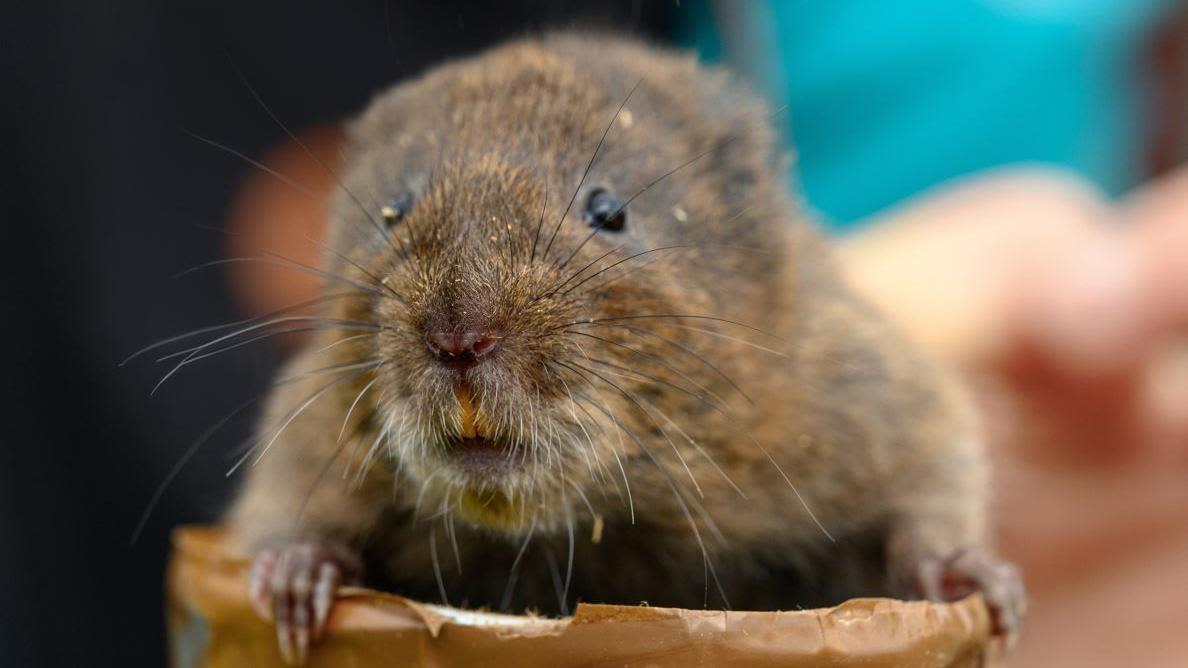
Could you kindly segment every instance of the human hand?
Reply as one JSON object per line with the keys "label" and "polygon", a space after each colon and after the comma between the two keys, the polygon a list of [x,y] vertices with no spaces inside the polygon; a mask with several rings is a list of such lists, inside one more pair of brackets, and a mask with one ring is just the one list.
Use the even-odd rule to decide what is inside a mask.
{"label": "human hand", "polygon": [[1174,665],[1188,654],[1181,627],[1188,610],[1188,527],[1188,170],[1144,190],[1118,205],[1107,202],[1088,186],[1062,175],[1035,169],[982,176],[924,196],[874,222],[869,231],[842,243],[843,265],[855,286],[890,314],[906,331],[965,373],[981,402],[995,472],[994,513],[1003,554],[1023,567],[1033,605],[1014,665]]}

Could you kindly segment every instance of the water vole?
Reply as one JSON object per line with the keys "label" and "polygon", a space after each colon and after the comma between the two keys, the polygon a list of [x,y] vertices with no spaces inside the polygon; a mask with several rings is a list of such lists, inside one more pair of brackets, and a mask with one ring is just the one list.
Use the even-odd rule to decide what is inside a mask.
{"label": "water vole", "polygon": [[976,588],[988,595],[1001,631],[1017,627],[1023,600],[1018,575],[985,550],[985,469],[974,426],[957,387],[842,284],[828,245],[785,191],[783,166],[764,108],[724,71],[700,67],[693,59],[621,40],[570,35],[518,42],[440,68],[381,95],[351,126],[321,274],[327,279],[317,318],[281,315],[267,326],[308,323],[319,330],[283,373],[244,464],[248,479],[228,519],[237,543],[254,558],[252,590],[261,614],[276,619],[283,654],[300,660],[323,627],[338,583],[358,580],[412,597],[516,611],[566,612],[575,601],[772,610],[825,605],[856,595],[956,597]]}

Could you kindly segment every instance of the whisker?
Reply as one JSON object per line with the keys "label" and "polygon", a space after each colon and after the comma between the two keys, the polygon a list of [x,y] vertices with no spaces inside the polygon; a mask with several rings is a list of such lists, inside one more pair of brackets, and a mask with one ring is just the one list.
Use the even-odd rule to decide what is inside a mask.
{"label": "whisker", "polygon": [[225,329],[267,320],[276,316],[296,311],[316,305],[321,302],[339,298],[356,296],[355,292],[324,295],[275,310],[253,318],[242,319],[225,323],[203,327],[166,338],[145,346],[132,353],[119,363],[121,367],[144,354],[151,351],[182,340]]}
{"label": "whisker", "polygon": [[576,247],[565,260],[556,266],[556,271],[561,271],[593,237],[600,233],[602,229],[601,227],[594,227],[589,233]]}
{"label": "whisker", "polygon": [[575,546],[573,518],[567,509],[566,514],[567,544],[567,564],[563,590],[561,596],[563,603],[563,607],[567,610],[568,602],[568,598],[573,572]]}
{"label": "whisker", "polygon": [[452,513],[447,512],[444,519],[445,524],[450,541],[455,561],[456,568],[458,573],[462,574],[462,563],[459,550]]}
{"label": "whisker", "polygon": [[[371,444],[364,454],[364,457],[358,468],[350,485],[353,489],[357,489],[361,487],[373,461],[377,454],[388,432],[388,425],[386,424],[384,429],[379,430]],[[350,462],[348,461],[343,473],[344,480],[349,472]]]}
{"label": "whisker", "polygon": [[552,577],[559,608],[559,612],[561,616],[568,616],[568,611],[567,602],[564,597],[563,590],[563,584],[559,568],[551,547],[547,543],[544,546],[544,552],[549,569]]}
{"label": "whisker", "polygon": [[321,277],[330,282],[348,285],[368,294],[382,298],[395,298],[376,287],[356,281],[347,277],[268,252],[260,256],[246,256],[225,258],[209,261],[186,269],[173,275],[172,278],[176,279],[201,270],[222,265],[250,262],[259,262]]}
{"label": "whisker", "polygon": [[[200,355],[201,351],[228,339],[238,336],[249,331],[277,323],[271,322],[254,325],[220,337],[196,348],[167,372],[152,389],[149,394],[153,396],[166,381],[187,365],[209,356],[204,354]],[[366,323],[360,323],[353,321],[345,321],[335,329],[378,329],[378,326]],[[296,319],[313,319],[316,317],[294,316],[287,316],[283,320]],[[234,345],[217,352],[224,352],[240,345]],[[324,321],[324,318],[316,318]]]}
{"label": "whisker", "polygon": [[715,459],[694,439],[653,402],[642,396],[638,397],[650,406],[659,414],[709,463],[740,496],[745,499],[747,498],[743,492],[724,470],[719,466]]}
{"label": "whisker", "polygon": [[[285,418],[284,422],[259,453],[252,466],[257,465],[288,425],[310,405],[331,389],[341,383],[355,378],[367,372],[367,368],[335,379],[322,386],[317,390]],[[256,448],[254,447],[246,452],[231,468],[227,473],[228,477],[234,473],[246,460]]]}
{"label": "whisker", "polygon": [[708,405],[722,410],[726,406],[719,398],[719,403],[710,402],[706,397],[673,382],[598,358],[590,358],[586,358],[593,363],[613,369],[619,372],[612,375],[638,380],[642,379],[672,388],[696,399]]}
{"label": "whisker", "polygon": [[510,567],[508,579],[500,606],[501,610],[508,611],[514,591],[514,587],[518,578],[519,568],[521,562],[528,548],[536,528],[536,518],[534,514],[532,523]]}
{"label": "whisker", "polygon": [[340,339],[336,341],[315,350],[310,353],[312,355],[316,355],[331,349],[340,345],[351,341],[375,336],[374,332],[367,332],[367,333],[349,336]]}
{"label": "whisker", "polygon": [[345,449],[349,441],[340,441],[332,454],[322,466],[310,487],[307,491],[298,510],[294,522],[295,534],[302,525],[308,505],[317,489],[323,481],[326,475],[335,462]]}
{"label": "whisker", "polygon": [[356,396],[350,405],[343,420],[337,439],[338,443],[342,441],[344,435],[351,416],[356,406],[369,389],[379,380],[378,376],[366,384]]}
{"label": "whisker", "polygon": [[641,319],[696,319],[727,323],[748,329],[780,341],[784,341],[784,339],[763,330],[747,324],[724,318],[713,316],[697,314],[638,314],[601,318],[594,318],[567,323],[553,327],[551,331],[571,326]]}
{"label": "whisker", "polygon": [[768,353],[781,358],[788,359],[788,355],[777,350],[765,347],[743,339],[707,329],[678,324],[666,323],[665,326],[703,333],[714,337],[739,343],[760,351]]}
{"label": "whisker", "polygon": [[313,200],[320,203],[323,199],[321,196],[287,176],[257,160],[227,145],[182,128],[183,132],[192,138],[236,157],[259,169]]}
{"label": "whisker", "polygon": [[[620,347],[638,356],[656,363],[679,376],[701,391],[725,405],[726,401],[720,396],[679,369],[669,364],[659,357],[655,355],[641,351],[613,340],[584,332],[573,330],[563,330],[569,334],[584,336],[598,340],[613,346]],[[646,376],[651,380],[657,380]],[[634,374],[638,372],[631,370]]]}
{"label": "whisker", "polygon": [[542,255],[542,260],[547,258],[552,245],[562,224],[570,211],[596,160],[610,130],[614,125],[623,109],[642,82],[642,78],[635,83],[619,106],[604,130],[592,156],[581,177],[572,197],[557,224]]}
{"label": "whisker", "polygon": [[538,299],[551,296],[557,292],[562,287],[574,278],[595,264],[612,254],[621,250],[624,246],[618,246],[608,251],[570,275],[556,285],[545,290],[537,297],[531,301],[535,301]]}
{"label": "whisker", "polygon": [[[618,450],[611,445],[611,450],[623,481],[626,492],[626,500],[628,507],[631,525],[635,525],[635,510],[633,498],[626,470]],[[592,397],[578,390],[577,393],[578,397],[589,403],[614,421],[612,414],[604,403],[601,407]],[[621,429],[614,431],[618,439],[619,446],[625,450],[626,446],[622,439]],[[578,376],[593,388],[593,383],[580,375]]]}
{"label": "whisker", "polygon": [[436,524],[431,524],[429,534],[429,543],[432,565],[440,596],[443,605],[449,605],[449,602],[445,587],[440,564],[438,556],[436,534]]}
{"label": "whisker", "polygon": [[534,262],[541,229],[543,224],[548,201],[548,185],[546,177],[544,188],[544,195],[538,224],[534,236],[529,263],[530,264]]}
{"label": "whisker", "polygon": [[686,499],[702,520],[720,546],[728,547],[729,543],[717,523],[708,512],[703,503],[694,498]]}
{"label": "whisker", "polygon": [[291,140],[300,146],[305,153],[313,160],[335,181],[337,185],[348,197],[394,251],[401,252],[407,262],[408,256],[401,240],[401,248],[397,249],[391,242],[392,236],[385,227],[381,225],[353,192],[347,187],[335,170],[331,169],[314,151],[275,114],[248,80],[245,74],[232,62],[231,64],[241,82],[264,111]]}
{"label": "whisker", "polygon": [[[258,322],[198,345],[158,357],[155,361],[159,363],[204,350],[239,336],[268,327],[288,323],[317,323],[321,325],[339,325],[334,329],[365,328],[371,330],[378,330],[379,326],[374,323],[364,321],[323,316],[282,316],[270,320]],[[287,329],[274,333],[288,333]],[[308,330],[320,329],[320,327],[312,327]]]}
{"label": "whisker", "polygon": [[637,272],[645,269],[655,263],[666,258],[653,258],[642,264],[635,266],[625,270],[603,282],[587,289],[587,294],[596,295],[603,291],[609,286]]}
{"label": "whisker", "polygon": [[[712,578],[726,608],[730,608],[729,602],[709,555],[703,539],[686,501],[667,470],[637,435],[623,424],[612,414],[608,413],[608,417],[634,441],[648,457],[661,473],[665,481],[672,492],[690,527],[703,556],[703,565],[707,572]],[[625,395],[627,399],[638,405],[629,395],[625,393],[614,383],[592,370],[586,370]],[[558,362],[581,376],[582,372],[564,362]],[[707,580],[707,591],[709,577]]]}
{"label": "whisker", "polygon": [[[685,245],[674,245],[655,248],[637,253],[619,260],[604,268],[588,276],[562,293],[563,297],[587,282],[592,279],[628,261],[642,256],[661,251],[695,247],[687,244]],[[591,265],[588,265],[574,275],[578,275]],[[600,260],[607,255],[603,255],[598,259]]]}
{"label": "whisker", "polygon": [[319,327],[299,327],[295,328],[281,329],[271,331],[204,353],[202,351],[206,345],[182,350],[156,358],[155,362],[160,363],[181,357],[188,357],[187,364],[195,362],[264,340],[290,334],[297,334],[318,331]]}
{"label": "whisker", "polygon": [[578,484],[572,481],[567,481],[569,484],[579,496],[590,514],[592,520],[594,520],[598,514],[589,500],[587,496]]}
{"label": "whisker", "polygon": [[787,474],[770,453],[759,441],[749,434],[751,440],[777,471],[797,498],[800,504],[820,531],[833,543],[837,542],[833,535],[829,532],[809,506],[807,502],[793,483]]}
{"label": "whisker", "polygon": [[744,392],[736,382],[719,368],[702,355],[677,341],[671,339],[649,329],[614,323],[599,323],[604,327],[624,329],[638,336],[644,335],[653,337],[692,356],[721,377],[746,400],[754,406],[754,402],[748,394]]}
{"label": "whisker", "polygon": [[[565,389],[571,403],[571,415],[585,436],[589,452],[594,455],[595,451],[593,439],[583,423],[577,416],[574,407],[581,409],[593,425],[598,427],[597,422],[585,407],[577,403],[572,390],[561,374],[555,376]],[[598,457],[593,458],[598,464],[598,478],[600,482],[609,481],[611,477],[604,464],[603,465]],[[615,491],[623,501],[622,493],[616,485]],[[619,457],[616,451],[615,456]]]}
{"label": "whisker", "polygon": [[433,471],[422,483],[422,487],[418,495],[414,508],[414,517],[419,516],[422,505],[423,498],[428,490],[430,484],[437,475],[438,475],[439,471]]}
{"label": "whisker", "polygon": [[[704,151],[698,154],[645,185],[623,203],[610,218],[616,217],[637,198],[656,185],[709,155],[724,148],[738,139],[742,133],[731,135]],[[774,117],[786,109],[788,105],[784,105],[770,114],[767,118]]]}
{"label": "whisker", "polygon": [[276,385],[286,384],[333,372],[354,370],[374,366],[378,369],[383,363],[380,357],[374,357],[361,358],[315,369],[297,374],[282,377],[275,381]]}
{"label": "whisker", "polygon": [[367,277],[371,279],[374,285],[379,289],[385,290],[395,299],[406,306],[408,305],[407,301],[398,293],[379,277],[349,257],[335,250],[328,245],[307,235],[302,236],[311,243],[316,245],[354,267]]}
{"label": "whisker", "polygon": [[[285,335],[324,331],[331,329],[359,329],[359,326],[348,326],[342,325],[329,328],[320,326],[298,327],[268,331],[253,337],[227,345],[209,352],[201,352],[219,342],[214,342],[186,349],[158,357],[155,361],[159,363],[186,356],[186,365],[264,340]],[[340,340],[326,347],[330,348],[345,341]],[[359,336],[373,336],[372,332],[368,334]],[[364,329],[372,330],[371,326]],[[347,338],[360,338],[356,336]]]}
{"label": "whisker", "polygon": [[[743,432],[748,438],[760,451],[780,475],[793,492],[800,504],[820,531],[832,542],[837,541],[817,517],[788,475],[764,446],[748,431],[744,427]],[[721,407],[698,396],[679,386],[668,384],[675,389],[685,392],[697,398],[712,409],[722,414],[737,423],[738,419],[728,408]],[[601,375],[590,369],[575,365],[604,379]]]}
{"label": "whisker", "polygon": [[[589,290],[589,294],[596,294],[610,285],[632,274],[649,266],[660,259],[668,258],[657,258],[627,270],[614,277],[595,286]],[[690,244],[666,247],[664,248],[692,248],[703,247],[724,248],[768,255],[773,254],[768,251],[735,245],[713,243],[715,244]],[[563,296],[595,277],[590,276],[577,286],[573,286],[563,294]],[[640,255],[652,252],[658,249],[638,254]],[[602,271],[608,270],[614,267],[608,267]]]}
{"label": "whisker", "polygon": [[[639,399],[638,394],[630,392],[620,387],[616,386],[617,389],[626,396],[628,395],[665,439],[667,441],[690,480],[695,490],[700,497],[704,498],[704,494],[692,471],[683,455],[677,446],[668,435],[667,431],[663,429],[648,410],[635,399]],[[576,367],[593,373],[594,371],[580,365],[575,364]],[[601,360],[591,359],[592,362],[599,363]],[[621,376],[631,378],[622,374],[611,374]]]}
{"label": "whisker", "polygon": [[164,493],[187,464],[205,443],[228,422],[262,398],[261,394],[240,405],[215,423],[200,435],[186,450],[170,470],[154,492],[138,521],[130,537],[129,542],[130,547],[137,543],[153,511],[157,506]]}

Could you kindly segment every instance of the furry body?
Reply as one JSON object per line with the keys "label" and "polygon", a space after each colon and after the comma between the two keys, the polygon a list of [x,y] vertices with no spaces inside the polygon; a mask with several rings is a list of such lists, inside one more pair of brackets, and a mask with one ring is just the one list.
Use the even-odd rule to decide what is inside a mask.
{"label": "furry body", "polygon": [[[749,609],[790,609],[836,603],[848,597],[919,593],[919,565],[984,544],[984,465],[969,415],[955,386],[843,285],[827,244],[785,190],[782,159],[763,107],[727,72],[700,67],[692,58],[614,39],[563,36],[518,42],[437,69],[380,95],[351,127],[323,268],[341,278],[328,281],[322,315],[373,327],[361,332],[326,327],[290,364],[261,424],[260,455],[228,520],[245,552],[274,554],[288,545],[334,543],[361,556],[367,583],[413,597],[516,611],[566,612],[577,601]],[[477,363],[450,367],[426,340],[481,336],[498,349]],[[592,230],[582,212],[596,189],[616,193],[628,217],[623,231]],[[376,204],[404,194],[410,207],[395,213]],[[285,585],[273,559],[268,589]]]}

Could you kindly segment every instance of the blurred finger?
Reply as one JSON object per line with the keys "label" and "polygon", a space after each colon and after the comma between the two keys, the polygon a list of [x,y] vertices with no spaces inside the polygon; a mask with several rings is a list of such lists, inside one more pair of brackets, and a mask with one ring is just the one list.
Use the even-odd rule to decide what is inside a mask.
{"label": "blurred finger", "polygon": [[[337,125],[323,125],[301,133],[302,142],[309,151],[296,143],[287,143],[263,156],[261,162],[284,178],[259,170],[252,171],[245,180],[231,208],[228,222],[227,257],[256,257],[267,254],[288,258],[306,265],[318,265],[323,251],[321,244],[326,225],[329,197],[336,185],[336,176],[330,171],[337,168],[341,131]],[[313,275],[266,263],[242,262],[229,265],[228,270],[237,299],[249,316],[260,316],[318,296],[319,278]],[[301,340],[296,336],[277,337],[280,344],[291,347]]]}

